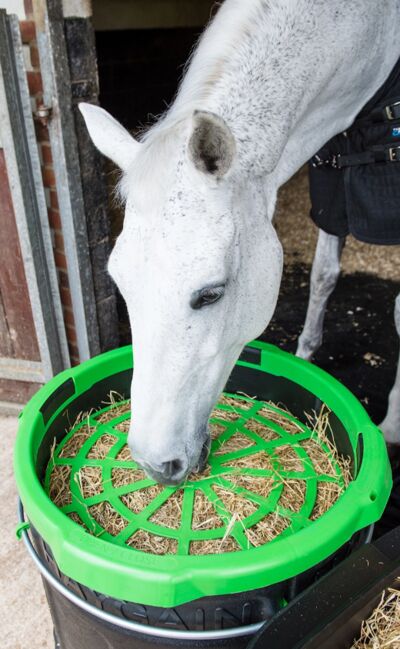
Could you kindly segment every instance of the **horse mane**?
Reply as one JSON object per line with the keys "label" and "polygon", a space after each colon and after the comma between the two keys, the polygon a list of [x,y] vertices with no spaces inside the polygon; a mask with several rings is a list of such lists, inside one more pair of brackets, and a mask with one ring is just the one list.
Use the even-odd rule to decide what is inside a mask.
{"label": "horse mane", "polygon": [[159,116],[154,124],[140,133],[138,137],[142,147],[131,167],[122,177],[118,186],[118,196],[123,202],[126,198],[129,188],[134,183],[146,184],[146,178],[153,177],[156,172],[157,180],[171,172],[171,156],[176,155],[177,138],[195,110],[205,109],[207,102],[218,85],[223,79],[223,74],[230,70],[240,58],[240,50],[248,46],[254,37],[255,25],[262,30],[263,35],[271,35],[272,41],[276,35],[278,42],[288,21],[288,15],[302,2],[300,0],[225,0],[208,24],[194,47],[184,68],[176,96],[166,111]]}
{"label": "horse mane", "polygon": [[[175,126],[186,118],[195,110],[204,108],[204,104],[210,96],[217,83],[221,80],[222,73],[229,65],[237,54],[240,45],[246,38],[252,38],[254,26],[260,23],[260,19],[266,21],[273,0],[226,0],[220,4],[217,12],[210,20],[197,42],[193,47],[184,68],[177,92],[169,108],[159,116],[156,122],[139,137],[142,142],[151,141],[159,136],[160,132]],[[275,5],[291,5],[295,0],[276,0]]]}

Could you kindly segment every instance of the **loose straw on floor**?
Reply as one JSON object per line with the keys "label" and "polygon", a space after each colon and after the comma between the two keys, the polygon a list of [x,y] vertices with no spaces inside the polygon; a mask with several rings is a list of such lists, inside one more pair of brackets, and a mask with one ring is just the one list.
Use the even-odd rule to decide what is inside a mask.
{"label": "loose straw on floor", "polygon": [[372,614],[367,620],[363,621],[359,638],[352,645],[351,649],[400,649],[400,589],[391,588],[383,593],[379,604]]}

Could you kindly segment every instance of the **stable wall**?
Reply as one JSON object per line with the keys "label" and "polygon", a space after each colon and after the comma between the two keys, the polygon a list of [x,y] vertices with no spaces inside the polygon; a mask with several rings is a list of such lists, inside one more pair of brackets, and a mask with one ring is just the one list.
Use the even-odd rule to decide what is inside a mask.
{"label": "stable wall", "polygon": [[93,23],[96,31],[105,31],[127,29],[172,28],[203,26],[209,19],[211,7],[214,3],[210,0],[115,0],[111,3],[107,0],[93,0],[92,4],[93,14]]}

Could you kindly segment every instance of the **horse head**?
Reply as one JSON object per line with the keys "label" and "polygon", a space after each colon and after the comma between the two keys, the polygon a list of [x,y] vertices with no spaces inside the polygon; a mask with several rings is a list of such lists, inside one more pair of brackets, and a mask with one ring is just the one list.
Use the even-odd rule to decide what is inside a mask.
{"label": "horse head", "polygon": [[133,416],[128,441],[133,456],[152,478],[166,484],[178,484],[192,471],[204,467],[209,447],[208,421],[212,410],[244,345],[261,333],[272,316],[277,299],[282,269],[281,247],[268,216],[268,198],[264,179],[242,173],[237,155],[236,138],[223,119],[211,112],[195,111],[165,129],[160,128],[140,142],[136,140],[103,109],[82,103],[80,107],[94,143],[102,153],[112,159],[122,170],[121,188],[125,202],[124,226],[110,257],[108,268],[126,303],[130,319],[135,360],[131,394]]}

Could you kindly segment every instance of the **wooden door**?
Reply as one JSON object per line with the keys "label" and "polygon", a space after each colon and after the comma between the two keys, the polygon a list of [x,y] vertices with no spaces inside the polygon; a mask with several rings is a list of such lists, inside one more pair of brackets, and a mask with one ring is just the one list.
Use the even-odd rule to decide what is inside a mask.
{"label": "wooden door", "polygon": [[[17,229],[5,159],[4,150],[0,148],[0,217],[1,221],[0,234],[0,374],[0,402],[11,402],[24,403],[40,385],[32,381],[40,363],[40,354],[33,317]],[[29,372],[28,381],[21,380]]]}

